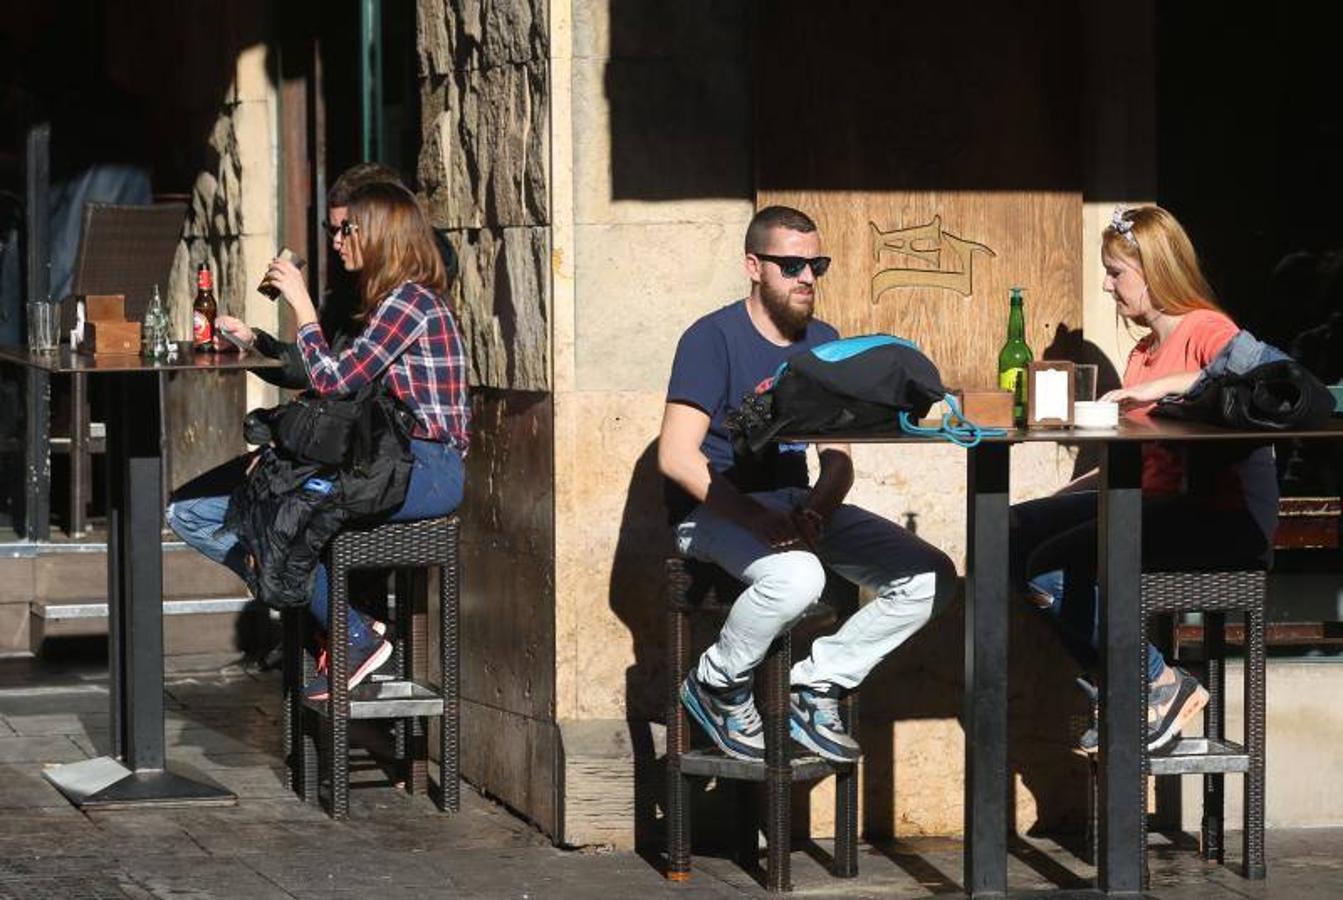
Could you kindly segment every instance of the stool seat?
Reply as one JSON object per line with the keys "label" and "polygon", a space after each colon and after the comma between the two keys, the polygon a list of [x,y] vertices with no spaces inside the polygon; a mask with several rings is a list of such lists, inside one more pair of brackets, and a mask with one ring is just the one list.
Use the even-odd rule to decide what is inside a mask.
{"label": "stool seat", "polygon": [[[315,676],[313,662],[303,648],[309,614],[306,609],[285,610],[285,744],[289,786],[305,800],[318,799],[317,771],[324,754],[331,777],[329,813],[335,820],[349,817],[349,724],[350,720],[394,719],[396,756],[408,791],[428,791],[428,742],[424,719],[437,718],[440,730],[439,809],[450,812],[459,809],[459,519],[448,516],[344,530],[333,538],[326,551],[330,590],[328,637],[330,690],[326,700],[306,700],[302,687]],[[348,581],[351,571],[369,568],[397,569],[393,628],[386,637],[393,641],[395,677],[371,680],[349,690]],[[436,569],[439,577],[439,640],[441,677],[437,686],[428,681],[428,635],[426,631],[427,569]],[[319,739],[325,754],[318,753]]]}

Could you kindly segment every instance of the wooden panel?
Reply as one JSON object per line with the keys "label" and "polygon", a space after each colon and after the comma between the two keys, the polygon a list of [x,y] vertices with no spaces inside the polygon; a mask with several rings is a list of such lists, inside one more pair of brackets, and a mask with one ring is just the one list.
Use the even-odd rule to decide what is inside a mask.
{"label": "wooden panel", "polygon": [[[938,364],[948,387],[996,387],[996,356],[1005,338],[1009,287],[1024,286],[1028,344],[1040,359],[1061,325],[1081,328],[1081,172],[1082,166],[1081,21],[1075,5],[1038,0],[1022,4],[981,6],[958,15],[938,7],[868,2],[846,5],[844,15],[818,16],[810,4],[785,0],[760,17],[756,37],[758,205],[794,205],[815,217],[834,265],[821,284],[817,313],[847,334],[882,331],[913,338]],[[791,65],[805,68],[805,77],[792,77]]]}
{"label": "wooden panel", "polygon": [[242,423],[245,412],[245,372],[192,372],[167,375],[164,386],[164,432],[167,443],[165,457],[168,487],[174,490],[187,481],[243,452],[246,448],[242,435]]}
{"label": "wooden panel", "polygon": [[[1028,344],[1040,359],[1062,323],[1073,329],[1081,328],[1081,194],[1011,192],[761,191],[757,205],[784,204],[804,210],[818,222],[825,251],[835,260],[818,289],[817,314],[847,335],[886,331],[913,339],[938,364],[947,387],[996,388],[997,355],[1006,335],[1009,287],[1024,286]],[[889,247],[902,237],[891,232],[919,227],[912,250],[923,250],[922,259]],[[989,250],[965,250],[967,240]]]}

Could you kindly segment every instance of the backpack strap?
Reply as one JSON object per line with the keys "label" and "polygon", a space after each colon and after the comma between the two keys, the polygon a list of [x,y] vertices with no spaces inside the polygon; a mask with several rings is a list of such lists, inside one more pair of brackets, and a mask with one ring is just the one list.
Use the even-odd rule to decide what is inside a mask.
{"label": "backpack strap", "polygon": [[908,434],[941,438],[967,449],[977,446],[984,437],[997,437],[1006,435],[1006,429],[998,428],[982,428],[967,420],[953,394],[947,392],[942,399],[949,409],[942,417],[940,426],[932,427],[920,426],[912,420],[908,411],[902,410],[899,414],[899,421],[902,431]]}

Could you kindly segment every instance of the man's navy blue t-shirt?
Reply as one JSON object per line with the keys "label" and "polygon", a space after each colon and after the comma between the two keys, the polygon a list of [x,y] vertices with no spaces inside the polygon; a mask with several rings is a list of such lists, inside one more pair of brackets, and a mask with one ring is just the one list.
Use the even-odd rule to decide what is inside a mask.
{"label": "man's navy blue t-shirt", "polygon": [[[682,335],[675,354],[667,396],[668,402],[688,403],[710,416],[711,422],[701,448],[714,470],[722,474],[741,492],[769,490],[782,487],[805,487],[809,484],[805,448],[803,444],[769,444],[761,458],[735,457],[725,423],[726,415],[739,406],[743,396],[760,391],[782,363],[793,355],[839,337],[831,325],[813,319],[800,340],[788,346],[778,347],[760,334],[751,321],[743,299],[702,317]],[[668,479],[665,499],[673,522],[679,522],[697,505],[692,497]]]}

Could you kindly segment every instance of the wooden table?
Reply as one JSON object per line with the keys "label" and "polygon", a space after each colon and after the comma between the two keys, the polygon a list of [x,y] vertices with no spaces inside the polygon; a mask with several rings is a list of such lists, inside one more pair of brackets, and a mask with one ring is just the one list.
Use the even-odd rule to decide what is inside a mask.
{"label": "wooden table", "polygon": [[[30,352],[22,348],[0,347],[0,361],[15,363],[28,370],[28,390],[45,396],[50,375],[81,373],[104,380],[111,403],[107,423],[108,615],[111,756],[48,768],[43,775],[79,807],[109,807],[143,804],[173,805],[203,803],[233,804],[237,796],[195,772],[189,776],[170,770],[165,757],[163,676],[161,523],[163,514],[160,398],[166,372],[225,371],[278,367],[280,362],[252,354],[189,354],[170,362],[155,362],[135,356],[94,356],[71,353],[68,347],[52,353]],[[45,460],[28,460],[29,478]]]}
{"label": "wooden table", "polygon": [[[1014,444],[1040,442],[1095,445],[1100,452],[1098,543],[1098,581],[1100,601],[1100,793],[1101,807],[1097,887],[1114,895],[1140,892],[1146,839],[1141,747],[1146,735],[1141,673],[1135,662],[1139,657],[1139,600],[1141,564],[1141,443],[1155,440],[1265,442],[1289,439],[1343,439],[1343,420],[1336,417],[1319,430],[1283,432],[1242,431],[1157,418],[1125,418],[1113,429],[1050,429],[1012,430],[1005,436],[987,439],[967,452],[967,532],[964,730],[965,738],[964,888],[973,897],[1005,895],[1008,827],[1007,715],[1010,449]],[[938,441],[897,432],[852,436],[788,435],[779,441],[922,444]]]}

